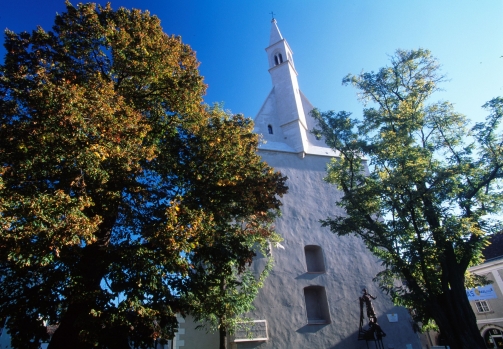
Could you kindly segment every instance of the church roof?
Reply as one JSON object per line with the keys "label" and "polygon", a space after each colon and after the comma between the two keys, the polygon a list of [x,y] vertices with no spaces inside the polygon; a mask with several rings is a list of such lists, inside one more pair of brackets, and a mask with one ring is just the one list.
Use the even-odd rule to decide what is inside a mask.
{"label": "church roof", "polygon": [[485,248],[482,252],[486,260],[487,261],[496,259],[503,258],[503,232],[500,232],[500,233],[492,235],[489,239],[489,240],[491,244]]}

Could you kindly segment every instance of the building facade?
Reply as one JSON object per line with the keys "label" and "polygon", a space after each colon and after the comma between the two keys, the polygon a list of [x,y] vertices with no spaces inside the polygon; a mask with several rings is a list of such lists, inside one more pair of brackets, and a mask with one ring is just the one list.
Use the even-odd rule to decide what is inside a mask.
{"label": "building facade", "polygon": [[491,236],[491,245],[484,250],[485,262],[477,266],[471,267],[469,271],[478,275],[484,276],[492,282],[490,285],[466,291],[476,317],[478,326],[488,349],[503,348],[503,233]]}
{"label": "building facade", "polygon": [[[406,309],[394,306],[371,280],[381,268],[379,261],[367,251],[362,241],[354,237],[339,237],[331,233],[328,228],[321,228],[320,220],[332,215],[343,215],[344,211],[334,204],[341,198],[342,193],[324,181],[327,163],[339,155],[309,132],[315,127],[315,120],[309,115],[313,107],[299,88],[292,50],[279,31],[276,20],[272,20],[269,44],[266,51],[273,86],[255,119],[255,131],[262,135],[263,141],[258,152],[267,163],[288,177],[289,192],[283,198],[282,215],[275,223],[277,232],[285,239],[271,251],[275,260],[275,265],[254,303],[256,309],[246,316],[253,320],[249,325],[248,331],[238,332],[230,340],[229,347],[238,349],[261,348],[301,349],[308,348],[354,349],[367,348],[366,340],[358,340],[360,312],[359,298],[364,288],[376,298],[373,302],[379,324],[386,335],[383,339],[384,348],[409,349],[420,349],[421,345]],[[180,326],[180,331],[174,343],[174,348],[218,348],[218,336],[205,335],[194,330],[195,325],[187,318]],[[258,257],[253,264],[259,270],[262,262]],[[369,347],[374,347],[375,343],[368,343]]]}

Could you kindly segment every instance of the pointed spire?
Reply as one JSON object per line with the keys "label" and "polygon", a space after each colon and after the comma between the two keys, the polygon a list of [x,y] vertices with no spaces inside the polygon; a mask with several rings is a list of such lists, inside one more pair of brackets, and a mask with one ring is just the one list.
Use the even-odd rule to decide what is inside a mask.
{"label": "pointed spire", "polygon": [[255,132],[262,134],[266,143],[259,148],[266,150],[274,150],[302,154],[313,154],[325,156],[332,156],[336,154],[326,146],[323,140],[319,140],[309,131],[316,127],[316,121],[308,114],[314,107],[300,91],[293,59],[293,53],[286,40],[282,36],[278,28],[276,20],[272,17],[269,47],[265,48],[269,64],[269,72],[271,76],[273,87],[262,107],[255,119]]}
{"label": "pointed spire", "polygon": [[269,46],[270,46],[282,40],[283,40],[283,38],[278,28],[276,19],[273,18],[271,22],[272,23],[271,27],[270,38]]}

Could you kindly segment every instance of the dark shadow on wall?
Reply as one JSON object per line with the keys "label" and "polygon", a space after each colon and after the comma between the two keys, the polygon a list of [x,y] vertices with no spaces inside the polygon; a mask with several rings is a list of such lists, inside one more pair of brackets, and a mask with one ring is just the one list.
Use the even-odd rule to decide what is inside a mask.
{"label": "dark shadow on wall", "polygon": [[[347,337],[343,339],[337,344],[333,346],[329,343],[322,339],[315,344],[314,337],[313,338],[313,347],[307,347],[301,349],[349,349],[347,348],[355,349],[375,349],[375,343],[371,342],[367,343],[369,344],[368,348],[365,341],[358,341],[358,330]],[[306,334],[308,335],[320,330],[329,324],[323,325],[307,325],[301,328],[296,331],[300,334]],[[331,329],[336,332],[337,328]],[[386,345],[385,343],[385,348],[389,348]]]}
{"label": "dark shadow on wall", "polygon": [[[333,349],[345,349],[349,348],[356,349],[367,349],[367,346],[365,341],[358,341],[358,331],[357,331],[355,332],[354,332],[349,336],[345,338],[336,345],[326,348]],[[368,348],[370,349],[374,349],[375,347],[375,343],[371,342],[368,343]],[[388,348],[385,342],[385,348]]]}
{"label": "dark shadow on wall", "polygon": [[327,274],[325,273],[307,273],[307,272],[305,273],[300,275],[295,278],[295,279],[300,280],[298,279],[312,280],[320,276],[325,275]]}
{"label": "dark shadow on wall", "polygon": [[266,347],[266,343],[268,342],[259,341],[256,341],[252,342],[244,342],[238,343],[237,348],[240,349],[258,349]]}
{"label": "dark shadow on wall", "polygon": [[301,334],[310,333],[315,333],[327,326],[331,324],[329,323],[325,323],[327,324],[307,324],[304,326],[296,330],[296,332]]}
{"label": "dark shadow on wall", "polygon": [[[387,334],[382,339],[385,348],[405,348],[407,344],[412,344],[412,348],[417,349],[421,348],[418,338],[413,338],[415,335],[411,328],[407,326],[412,326],[409,318],[404,317],[403,311],[398,321],[402,324],[389,322],[386,313],[378,317],[378,321],[383,331]],[[372,349],[376,348],[375,342],[371,341],[368,342],[368,348],[365,340],[358,340],[358,326],[355,326],[357,330],[334,346],[328,347],[327,345],[327,349],[345,349],[349,348],[356,349]],[[409,341],[403,335],[403,331],[410,331]],[[368,325],[367,318],[365,318],[364,329],[368,329]]]}

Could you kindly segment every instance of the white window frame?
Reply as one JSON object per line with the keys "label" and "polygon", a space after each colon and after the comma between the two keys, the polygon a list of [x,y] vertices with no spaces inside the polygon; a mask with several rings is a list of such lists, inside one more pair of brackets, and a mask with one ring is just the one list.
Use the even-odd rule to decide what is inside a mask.
{"label": "white window frame", "polygon": [[485,313],[490,312],[490,308],[488,302],[485,300],[478,300],[474,302],[478,313]]}
{"label": "white window frame", "polygon": [[264,331],[265,336],[260,337],[242,338],[234,338],[233,342],[239,343],[240,342],[264,341],[268,341],[268,335],[267,320],[251,320],[253,321],[248,321],[238,322],[238,324],[245,324],[245,326],[248,326],[253,327],[255,323],[260,323],[264,324]]}

